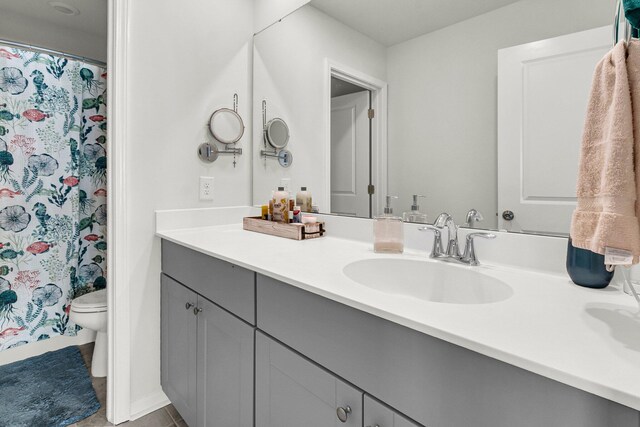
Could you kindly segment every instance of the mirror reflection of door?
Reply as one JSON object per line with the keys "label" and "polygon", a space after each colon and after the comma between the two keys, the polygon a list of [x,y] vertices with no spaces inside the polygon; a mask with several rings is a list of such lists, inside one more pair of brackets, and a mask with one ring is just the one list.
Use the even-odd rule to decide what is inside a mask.
{"label": "mirror reflection of door", "polygon": [[[547,39],[544,44],[534,42],[499,50],[498,82],[499,86],[498,109],[498,194],[499,228],[503,230],[565,235],[570,228],[571,215],[576,205],[576,181],[580,148],[593,71],[600,60],[611,47],[610,29],[605,27]],[[514,212],[513,220],[508,214],[503,216],[504,211]]]}
{"label": "mirror reflection of door", "polygon": [[372,196],[369,192],[369,186],[372,182],[371,159],[371,120],[368,115],[371,105],[371,94],[369,90],[339,79],[332,76],[331,84],[331,212],[336,214],[360,217],[371,217],[372,203]]}

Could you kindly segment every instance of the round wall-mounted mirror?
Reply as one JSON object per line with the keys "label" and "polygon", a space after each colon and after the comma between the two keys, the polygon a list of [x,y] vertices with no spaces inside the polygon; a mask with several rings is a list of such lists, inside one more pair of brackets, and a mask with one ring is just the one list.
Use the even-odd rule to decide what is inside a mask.
{"label": "round wall-mounted mirror", "polygon": [[222,108],[215,111],[211,116],[209,123],[209,128],[212,135],[216,140],[224,144],[232,144],[238,142],[244,134],[245,127],[242,119],[235,110],[226,108]]}
{"label": "round wall-mounted mirror", "polygon": [[274,118],[268,122],[265,128],[264,132],[264,136],[267,141],[272,147],[276,149],[280,149],[284,148],[287,144],[289,140],[289,129],[286,123],[282,119],[278,118]]}

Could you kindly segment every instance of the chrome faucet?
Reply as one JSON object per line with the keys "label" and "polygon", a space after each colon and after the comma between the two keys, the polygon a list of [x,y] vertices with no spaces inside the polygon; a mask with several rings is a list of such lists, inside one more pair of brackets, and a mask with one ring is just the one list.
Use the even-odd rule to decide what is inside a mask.
{"label": "chrome faucet", "polygon": [[469,210],[466,216],[465,225],[470,228],[474,228],[475,222],[483,221],[484,217],[478,210],[474,209],[470,209],[472,210]]}
{"label": "chrome faucet", "polygon": [[458,244],[458,240],[457,236],[458,226],[454,222],[453,218],[449,214],[445,213],[441,213],[434,222],[434,226],[442,229],[447,226],[448,232],[448,242],[446,252],[447,257],[459,258],[461,257]]}
{"label": "chrome faucet", "polygon": [[[474,243],[474,239],[478,237],[488,239],[492,239],[496,238],[496,234],[480,232],[471,233],[466,236],[466,242],[464,251],[462,255],[460,254],[457,234],[458,230],[458,226],[454,222],[453,218],[448,213],[442,213],[437,218],[433,225],[427,225],[419,228],[420,231],[430,231],[434,233],[434,242],[430,257],[434,259],[440,259],[444,261],[450,261],[475,266],[479,264],[476,254]],[[446,227],[448,231],[448,242],[446,251],[443,250],[442,241],[442,231]]]}

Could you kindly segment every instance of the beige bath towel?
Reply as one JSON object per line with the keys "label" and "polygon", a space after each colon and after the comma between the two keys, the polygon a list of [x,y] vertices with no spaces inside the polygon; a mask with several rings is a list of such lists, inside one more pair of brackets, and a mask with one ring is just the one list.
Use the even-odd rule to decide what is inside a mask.
{"label": "beige bath towel", "polygon": [[571,232],[572,242],[575,247],[591,250],[604,255],[606,247],[624,249],[632,252],[636,264],[640,257],[640,152],[640,46],[637,41],[632,41],[626,48],[622,41],[600,61],[595,71],[584,130],[577,186],[578,205],[572,216]]}

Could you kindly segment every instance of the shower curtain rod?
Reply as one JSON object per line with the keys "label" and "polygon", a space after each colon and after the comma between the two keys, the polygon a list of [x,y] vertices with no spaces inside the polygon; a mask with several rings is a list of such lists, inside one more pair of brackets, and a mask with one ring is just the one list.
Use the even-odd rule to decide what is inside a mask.
{"label": "shower curtain rod", "polygon": [[89,64],[96,65],[104,68],[108,65],[104,62],[89,58],[77,55],[70,54],[62,52],[40,47],[8,40],[0,39],[0,44],[17,48],[30,50],[31,51],[59,56],[64,58],[83,61]]}

